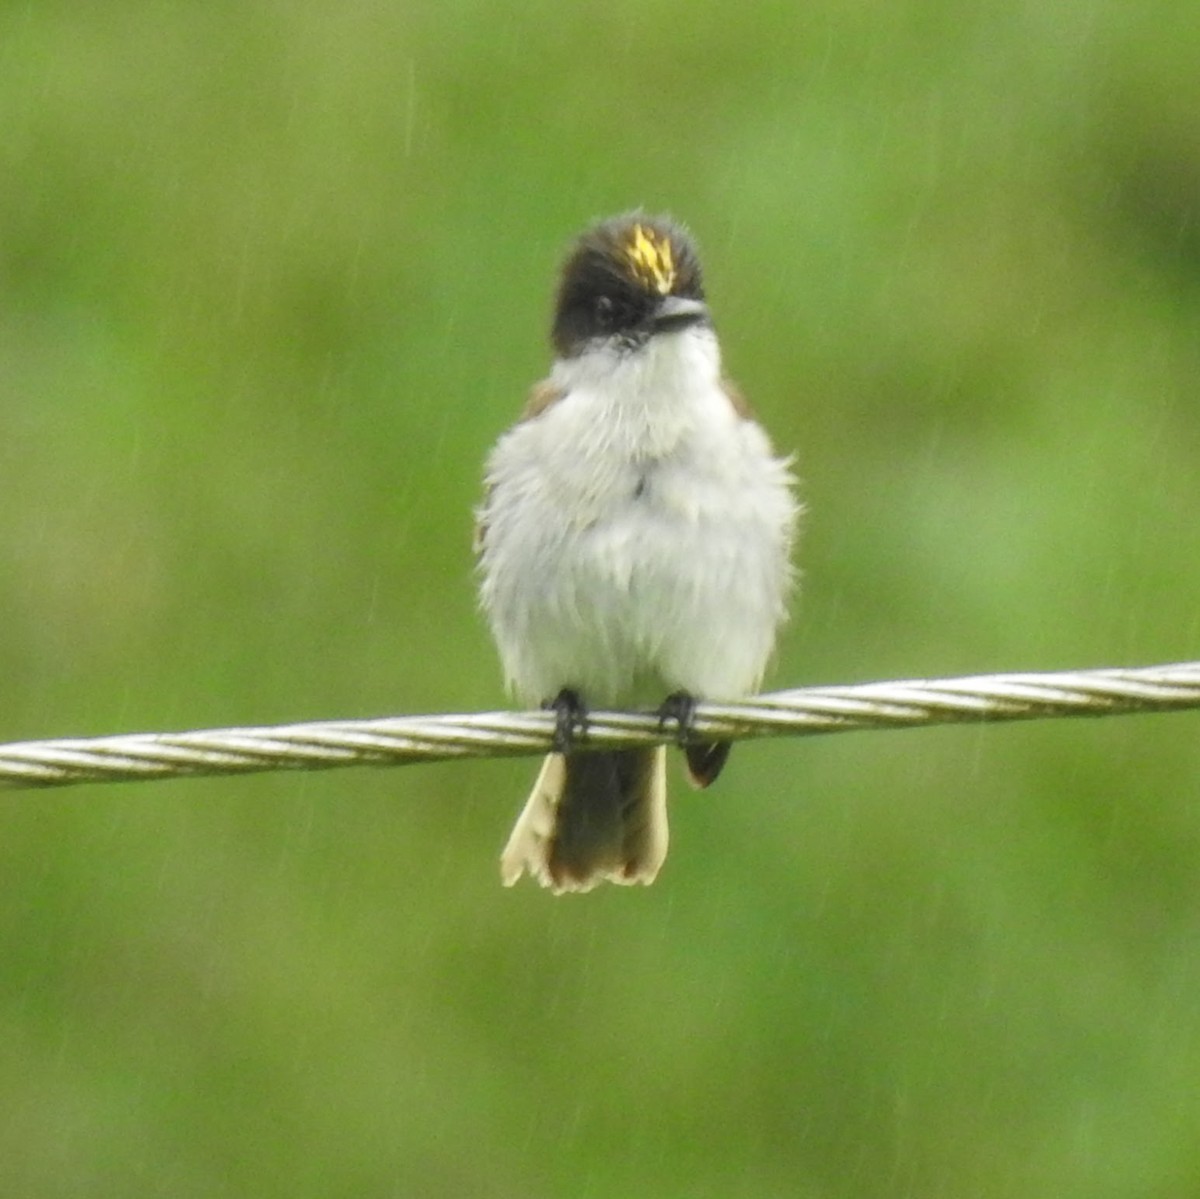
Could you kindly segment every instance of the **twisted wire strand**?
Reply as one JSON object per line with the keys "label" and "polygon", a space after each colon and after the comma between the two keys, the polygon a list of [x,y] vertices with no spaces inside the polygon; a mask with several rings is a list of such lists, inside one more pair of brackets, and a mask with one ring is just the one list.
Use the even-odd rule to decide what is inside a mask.
{"label": "twisted wire strand", "polygon": [[[325,769],[355,765],[392,765],[469,757],[542,755],[553,747],[555,717],[549,712],[495,712],[460,715],[436,715],[35,741],[0,745],[0,788],[35,788],[87,782],[148,780],[188,776],[238,774],[285,769]],[[1166,711],[1200,707],[1200,661],[1137,668],[992,675],[803,688],[761,695],[734,703],[699,703],[692,732],[700,740],[738,740],[768,736],[809,735],[865,729],[905,728],[961,722],[989,722]],[[669,741],[675,732],[655,714],[593,712],[580,748],[623,748]]]}

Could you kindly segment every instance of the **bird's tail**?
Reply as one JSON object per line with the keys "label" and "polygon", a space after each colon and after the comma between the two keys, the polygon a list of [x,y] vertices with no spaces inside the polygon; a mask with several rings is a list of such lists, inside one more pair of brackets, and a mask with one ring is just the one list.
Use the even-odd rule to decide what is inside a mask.
{"label": "bird's tail", "polygon": [[548,755],[532,791],[500,858],[504,885],[512,886],[526,871],[553,892],[586,891],[605,879],[621,884],[652,883],[666,857],[668,838],[666,804],[665,747]]}

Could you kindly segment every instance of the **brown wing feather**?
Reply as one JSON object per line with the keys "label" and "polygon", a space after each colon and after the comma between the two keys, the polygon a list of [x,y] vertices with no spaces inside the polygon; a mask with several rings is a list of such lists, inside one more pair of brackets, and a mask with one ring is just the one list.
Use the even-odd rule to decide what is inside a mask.
{"label": "brown wing feather", "polygon": [[566,394],[563,388],[549,379],[545,379],[534,385],[521,415],[521,421],[534,419],[562,398]]}
{"label": "brown wing feather", "polygon": [[722,376],[721,385],[732,405],[737,415],[743,419],[755,420],[755,412],[737,385],[728,376]]}

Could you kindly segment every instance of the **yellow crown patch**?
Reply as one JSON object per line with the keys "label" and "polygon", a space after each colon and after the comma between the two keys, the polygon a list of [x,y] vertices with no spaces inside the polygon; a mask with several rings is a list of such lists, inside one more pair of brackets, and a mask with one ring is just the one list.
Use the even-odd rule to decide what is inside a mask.
{"label": "yellow crown patch", "polygon": [[674,286],[677,274],[670,240],[639,224],[634,224],[630,238],[625,247],[625,252],[632,274],[641,283],[663,295],[669,294]]}

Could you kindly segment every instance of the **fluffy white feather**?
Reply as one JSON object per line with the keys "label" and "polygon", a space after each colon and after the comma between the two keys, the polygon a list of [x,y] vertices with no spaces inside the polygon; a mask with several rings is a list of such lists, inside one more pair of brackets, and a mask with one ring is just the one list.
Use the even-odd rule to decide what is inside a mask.
{"label": "fluffy white feather", "polygon": [[790,551],[799,511],[787,462],[774,456],[762,428],[736,411],[722,385],[718,344],[710,328],[704,325],[657,336],[635,350],[599,347],[556,364],[551,379],[564,396],[504,435],[487,461],[481,596],[511,686],[525,703],[543,703],[567,686],[580,692],[591,706],[655,705],[680,689],[701,698],[736,698],[756,690],[771,653],[791,586]]}

